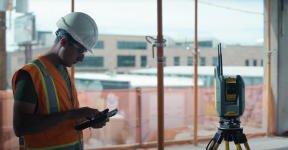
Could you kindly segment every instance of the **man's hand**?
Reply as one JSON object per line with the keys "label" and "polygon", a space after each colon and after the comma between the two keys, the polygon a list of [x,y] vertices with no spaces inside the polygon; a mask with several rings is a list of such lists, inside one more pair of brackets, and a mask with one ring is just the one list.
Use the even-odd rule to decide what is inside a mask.
{"label": "man's hand", "polygon": [[70,110],[71,118],[69,119],[80,119],[85,118],[89,120],[99,117],[104,114],[102,113],[104,112],[101,112],[96,109],[91,108],[87,107],[83,107],[81,108]]}
{"label": "man's hand", "polygon": [[[93,129],[97,129],[101,128],[106,125],[106,122],[109,122],[109,118],[107,121],[100,123],[94,126],[92,126]],[[105,110],[101,112],[104,114],[105,114],[109,112],[109,109],[105,109]],[[96,119],[97,119],[97,118],[96,117]]]}

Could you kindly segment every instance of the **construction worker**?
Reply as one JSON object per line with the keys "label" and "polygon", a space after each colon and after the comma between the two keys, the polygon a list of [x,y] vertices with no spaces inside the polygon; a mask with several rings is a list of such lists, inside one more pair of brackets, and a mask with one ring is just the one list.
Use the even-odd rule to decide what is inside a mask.
{"label": "construction worker", "polygon": [[[87,14],[79,12],[74,12],[60,18],[56,24],[59,29],[56,32],[56,38],[54,44],[44,55],[40,55],[17,71],[14,75],[12,80],[14,97],[15,101],[14,103],[13,126],[16,136],[20,138],[20,149],[28,149],[71,150],[83,149],[83,133],[74,129],[75,126],[87,120],[96,118],[109,111],[107,109],[102,112],[89,107],[79,108],[79,104],[77,96],[77,92],[73,81],[66,68],[84,60],[84,56],[88,51],[92,53],[98,39],[98,29],[94,20]],[[95,128],[101,128],[106,125],[107,121],[92,127]]]}

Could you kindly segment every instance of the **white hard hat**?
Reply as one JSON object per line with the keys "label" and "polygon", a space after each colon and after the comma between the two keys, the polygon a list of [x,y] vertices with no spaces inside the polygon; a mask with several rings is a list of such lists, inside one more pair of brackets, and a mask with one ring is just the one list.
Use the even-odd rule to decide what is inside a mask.
{"label": "white hard hat", "polygon": [[61,29],[65,30],[78,42],[83,46],[90,52],[93,54],[94,53],[93,49],[96,44],[98,40],[98,29],[96,24],[94,20],[88,15],[84,13],[80,12],[73,12],[59,19],[56,24],[59,29]]}

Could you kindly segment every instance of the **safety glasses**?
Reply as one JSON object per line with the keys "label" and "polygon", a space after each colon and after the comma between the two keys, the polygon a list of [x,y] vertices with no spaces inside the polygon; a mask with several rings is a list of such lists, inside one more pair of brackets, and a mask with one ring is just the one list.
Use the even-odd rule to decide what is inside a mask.
{"label": "safety glasses", "polygon": [[78,46],[76,44],[72,43],[74,47],[75,47],[78,54],[80,55],[84,55],[89,51],[86,51]]}

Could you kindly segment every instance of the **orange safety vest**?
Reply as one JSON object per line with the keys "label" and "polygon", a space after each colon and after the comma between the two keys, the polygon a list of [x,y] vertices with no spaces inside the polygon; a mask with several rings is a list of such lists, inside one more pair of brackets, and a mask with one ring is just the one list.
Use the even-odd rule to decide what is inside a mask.
{"label": "orange safety vest", "polygon": [[[23,70],[27,71],[31,75],[37,95],[38,99],[38,108],[36,114],[41,115],[47,115],[59,112],[73,109],[71,100],[65,80],[55,66],[42,56],[38,56],[33,60],[15,73],[12,80],[13,89],[13,93],[15,97],[15,89],[16,81]],[[61,149],[62,150],[70,150],[79,149],[78,134],[74,128],[76,125],[76,120],[70,119],[46,131],[36,134],[23,136],[23,140],[21,136],[19,140],[20,145],[20,149],[37,150],[39,149],[44,150],[44,149],[55,150]],[[68,72],[66,67],[64,67],[68,74],[71,82],[73,97],[74,107],[79,109],[79,104],[76,90],[74,82],[71,78]],[[80,135],[82,146],[83,148],[83,134],[80,130]],[[80,118],[77,122],[80,124]]]}

